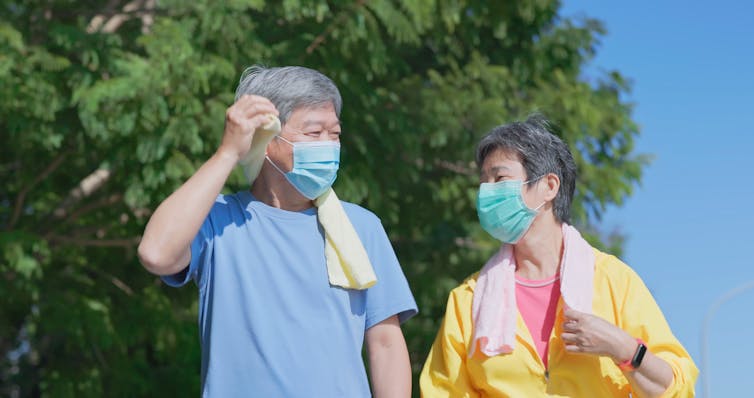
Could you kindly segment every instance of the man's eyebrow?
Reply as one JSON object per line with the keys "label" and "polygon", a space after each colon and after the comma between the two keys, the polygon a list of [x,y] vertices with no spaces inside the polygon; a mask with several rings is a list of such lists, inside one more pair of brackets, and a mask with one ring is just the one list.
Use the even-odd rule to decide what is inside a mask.
{"label": "man's eyebrow", "polygon": [[[305,128],[312,125],[324,125],[327,123],[323,120],[319,119],[309,119],[311,120],[307,120],[302,124],[302,128]],[[335,125],[339,125],[341,120],[337,120],[335,124]]]}

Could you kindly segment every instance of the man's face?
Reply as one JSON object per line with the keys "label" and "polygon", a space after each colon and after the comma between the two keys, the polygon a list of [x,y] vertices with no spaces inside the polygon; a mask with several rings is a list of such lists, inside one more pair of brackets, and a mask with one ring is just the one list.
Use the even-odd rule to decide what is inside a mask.
{"label": "man's face", "polygon": [[[292,143],[299,142],[328,141],[339,142],[341,131],[340,121],[332,104],[328,104],[315,107],[299,108],[293,111],[287,122],[283,126],[280,135]],[[292,170],[293,160],[293,147],[282,140],[273,139],[268,146],[267,153],[271,160],[286,172]]]}

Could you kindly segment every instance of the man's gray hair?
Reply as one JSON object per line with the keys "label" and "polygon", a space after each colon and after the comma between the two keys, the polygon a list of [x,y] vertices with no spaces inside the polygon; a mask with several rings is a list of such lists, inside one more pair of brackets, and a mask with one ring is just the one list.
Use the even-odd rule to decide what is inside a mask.
{"label": "man's gray hair", "polygon": [[560,178],[560,188],[553,202],[554,215],[559,222],[569,222],[571,204],[574,196],[576,176],[576,166],[571,152],[566,144],[557,136],[551,132],[551,123],[541,115],[536,114],[531,116],[525,122],[515,122],[493,128],[478,144],[476,154],[477,165],[481,168],[486,158],[495,151],[501,149],[516,155],[522,163],[526,173],[526,179],[536,178],[552,172]]}
{"label": "man's gray hair", "polygon": [[302,107],[318,107],[331,103],[339,118],[342,105],[342,100],[338,89],[332,80],[318,71],[304,67],[296,66],[276,67],[268,68],[263,66],[255,65],[246,69],[242,74],[235,95],[236,102],[243,95],[247,94],[265,97],[273,103],[279,112],[279,120],[284,124],[295,110]]}

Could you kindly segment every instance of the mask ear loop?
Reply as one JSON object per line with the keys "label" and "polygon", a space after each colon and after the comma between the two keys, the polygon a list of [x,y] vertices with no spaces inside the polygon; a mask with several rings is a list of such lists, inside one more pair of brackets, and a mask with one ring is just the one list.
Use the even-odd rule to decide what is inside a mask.
{"label": "mask ear loop", "polygon": [[[540,180],[542,178],[547,174],[544,174],[539,176],[528,180],[522,183],[522,185],[525,185],[531,182]],[[542,201],[544,202],[532,210],[536,212],[540,212],[538,211],[548,202],[546,201]]]}
{"label": "mask ear loop", "polygon": [[543,174],[539,176],[528,180],[523,182],[522,185],[525,185],[531,182],[536,181],[544,177],[547,174]]}
{"label": "mask ear loop", "polygon": [[287,174],[281,170],[267,155],[266,153],[265,155],[265,159],[279,172],[284,176]]}
{"label": "mask ear loop", "polygon": [[[279,172],[284,176],[286,176],[286,173],[282,171],[282,169],[277,166],[268,156],[267,152],[265,152],[265,159]],[[287,143],[292,146],[295,146],[291,142],[284,138],[279,135],[276,135],[275,138],[283,141]]]}
{"label": "mask ear loop", "polygon": [[296,146],[293,143],[279,135],[276,135],[275,138],[279,139],[287,143],[292,146]]}

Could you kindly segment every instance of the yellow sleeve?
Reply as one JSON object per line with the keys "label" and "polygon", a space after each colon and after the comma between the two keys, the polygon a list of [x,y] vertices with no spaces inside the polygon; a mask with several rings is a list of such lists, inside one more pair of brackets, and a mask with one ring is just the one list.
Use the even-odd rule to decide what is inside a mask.
{"label": "yellow sleeve", "polygon": [[650,352],[664,360],[671,366],[674,376],[672,383],[663,395],[663,398],[679,398],[694,397],[694,387],[699,371],[688,353],[673,334],[664,316],[649,290],[637,274],[626,266],[628,283],[626,293],[623,299],[622,314],[622,328],[633,336],[644,340]]}
{"label": "yellow sleeve", "polygon": [[450,292],[446,309],[446,313],[423,369],[420,378],[421,395],[426,398],[447,397],[460,397],[473,398],[481,396],[472,386],[470,375],[467,370],[466,363],[468,357],[467,348],[467,343],[471,338],[471,300],[472,294],[465,284]]}

